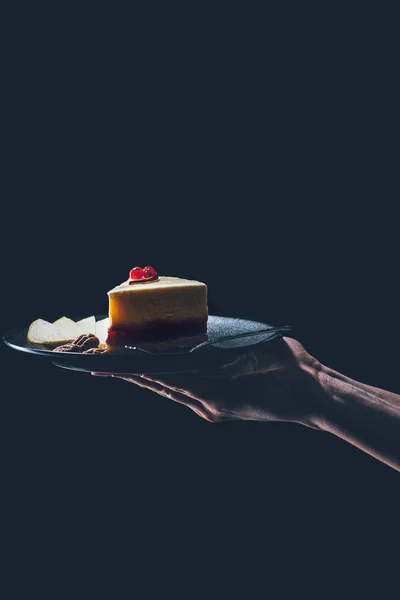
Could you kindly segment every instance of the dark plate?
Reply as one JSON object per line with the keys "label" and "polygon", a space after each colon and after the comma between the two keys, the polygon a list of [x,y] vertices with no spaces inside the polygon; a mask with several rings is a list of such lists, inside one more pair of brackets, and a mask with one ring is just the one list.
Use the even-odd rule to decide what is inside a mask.
{"label": "dark plate", "polygon": [[[282,337],[286,331],[290,330],[289,326],[274,325],[242,319],[209,315],[207,333],[204,338],[180,338],[159,343],[141,344],[136,347],[125,347],[124,351],[94,355],[74,353],[55,353],[43,346],[30,343],[27,339],[28,327],[10,330],[3,337],[3,341],[13,349],[50,359],[55,366],[77,371],[120,374],[133,373],[167,373],[197,370],[221,365],[230,362],[240,353],[251,350],[255,345],[268,342]],[[102,319],[107,315],[97,315],[96,320]]]}

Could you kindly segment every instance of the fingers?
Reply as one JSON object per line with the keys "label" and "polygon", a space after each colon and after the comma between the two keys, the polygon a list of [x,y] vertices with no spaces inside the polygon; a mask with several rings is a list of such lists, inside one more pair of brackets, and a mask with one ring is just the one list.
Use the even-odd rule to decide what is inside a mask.
{"label": "fingers", "polygon": [[203,404],[207,402],[208,404],[212,403],[218,399],[222,392],[223,381],[216,380],[211,384],[207,379],[191,373],[189,374],[159,375],[141,375],[141,379],[150,383],[154,383],[167,389],[176,394],[183,395]]}
{"label": "fingers", "polygon": [[[242,354],[226,365],[205,370],[174,374],[140,374],[141,378],[158,384],[168,388],[173,391],[182,394],[188,395],[195,400],[212,402],[218,399],[224,385],[226,386],[227,382],[241,376],[248,375],[259,372],[264,364],[274,364],[271,356],[266,357],[265,353],[259,355],[255,353],[250,353]],[[211,385],[210,379],[213,380]]]}
{"label": "fingers", "polygon": [[168,386],[164,380],[154,378],[150,376],[138,375],[117,375],[110,373],[104,373],[92,372],[92,376],[107,377],[111,377],[133,383],[140,387],[145,388],[160,395],[185,406],[194,411],[197,415],[210,422],[214,421],[208,411],[203,405],[198,397],[193,394],[191,395],[190,390],[186,390],[168,382]]}
{"label": "fingers", "polygon": [[168,388],[175,392],[188,395],[197,400],[201,400],[205,397],[209,399],[210,390],[214,388],[218,388],[218,383],[214,381],[211,389],[208,379],[213,378],[222,380],[225,379],[230,379],[253,372],[257,369],[258,361],[256,357],[249,353],[240,356],[230,363],[222,366],[204,370],[170,374],[141,374],[140,377],[148,381],[153,382]]}
{"label": "fingers", "polygon": [[136,384],[140,387],[147,389],[173,401],[188,407],[192,410],[199,416],[209,421],[210,419],[208,414],[201,402],[175,390],[170,389],[155,381],[151,380],[147,380],[140,376],[121,376],[113,375],[112,377]]}
{"label": "fingers", "polygon": [[[209,383],[204,379],[191,373],[190,374],[156,375],[139,375],[133,374],[121,375],[93,372],[92,375],[97,376],[118,378],[138,385],[141,387],[145,387],[152,389],[151,384],[157,389],[152,390],[158,392],[158,388],[167,389],[173,393],[178,398],[186,397],[199,403],[204,397],[209,399],[210,393]],[[144,381],[148,382],[145,385]]]}

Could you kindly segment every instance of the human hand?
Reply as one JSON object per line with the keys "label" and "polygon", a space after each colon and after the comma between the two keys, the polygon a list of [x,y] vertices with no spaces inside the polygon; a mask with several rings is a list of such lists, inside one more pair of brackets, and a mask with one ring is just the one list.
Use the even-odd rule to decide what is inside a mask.
{"label": "human hand", "polygon": [[[112,376],[148,389],[158,394],[188,407],[205,420],[214,423],[233,420],[278,421],[298,423],[315,428],[314,411],[312,397],[317,387],[316,375],[320,364],[303,347],[298,341],[287,337],[257,348],[251,352],[242,354],[229,364],[214,369],[178,374]],[[98,372],[92,375],[103,375]]]}

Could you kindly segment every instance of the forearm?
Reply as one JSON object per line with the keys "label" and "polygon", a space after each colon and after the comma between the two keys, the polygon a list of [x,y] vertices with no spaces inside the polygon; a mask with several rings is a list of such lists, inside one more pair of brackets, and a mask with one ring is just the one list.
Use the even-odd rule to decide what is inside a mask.
{"label": "forearm", "polygon": [[400,396],[390,392],[369,386],[351,379],[325,366],[321,366],[314,374],[314,380],[319,383],[318,405],[314,422],[319,429],[329,432],[352,444],[392,467],[400,471]]}

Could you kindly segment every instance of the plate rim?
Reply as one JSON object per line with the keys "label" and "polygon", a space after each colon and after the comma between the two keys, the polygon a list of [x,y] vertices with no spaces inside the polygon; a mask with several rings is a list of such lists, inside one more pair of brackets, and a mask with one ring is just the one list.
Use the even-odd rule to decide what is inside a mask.
{"label": "plate rim", "polygon": [[[26,339],[29,325],[9,329],[2,335],[2,339],[5,344],[13,350],[31,355],[51,359],[54,363],[55,357],[54,348],[45,348],[38,344],[34,345]],[[224,343],[216,340],[214,344],[210,344],[208,348],[218,352],[229,353],[239,352],[258,344],[271,341],[277,338],[281,338],[284,334],[292,326],[267,323],[242,317],[233,317],[222,315],[209,315],[209,318],[246,322],[258,325],[264,328],[264,331],[260,331],[258,335],[263,336],[268,336],[268,331],[265,331],[265,327],[271,326],[271,329],[275,329],[275,334],[266,339],[253,343],[246,344],[236,347],[217,347],[216,344]],[[145,357],[150,360],[174,358],[178,359],[190,354],[193,356],[197,354],[196,352],[179,352],[169,351],[140,354],[140,348],[135,358],[141,358]],[[69,352],[67,353],[58,353],[57,362],[67,363],[79,357],[84,356],[81,352]],[[113,362],[135,356],[135,353],[120,352],[116,353],[107,353],[107,362]],[[26,341],[24,345],[14,342],[12,338],[24,336]],[[97,323],[109,315],[102,313],[94,315]],[[95,355],[99,359],[99,355],[87,354],[92,360]],[[257,336],[257,332],[253,330],[249,335]],[[247,337],[238,335],[238,337]]]}
{"label": "plate rim", "polygon": [[[68,370],[86,373],[99,372],[120,375],[136,373],[146,373],[153,374],[190,372],[210,368],[219,367],[230,362],[243,352],[250,351],[253,347],[267,344],[283,337],[289,326],[273,324],[241,317],[233,317],[221,315],[209,315],[209,317],[252,323],[264,328],[270,326],[275,332],[268,337],[268,332],[264,331],[259,334],[264,338],[244,345],[225,347],[210,345],[207,352],[156,352],[147,354],[141,353],[107,353],[103,355],[87,354],[88,359],[82,359],[83,354],[78,352],[64,353],[55,353],[50,349],[35,346],[19,345],[9,340],[14,336],[26,336],[29,326],[12,328],[6,331],[2,337],[4,343],[12,349],[42,359],[48,359],[55,366]],[[108,316],[103,313],[95,315],[96,321]]]}

